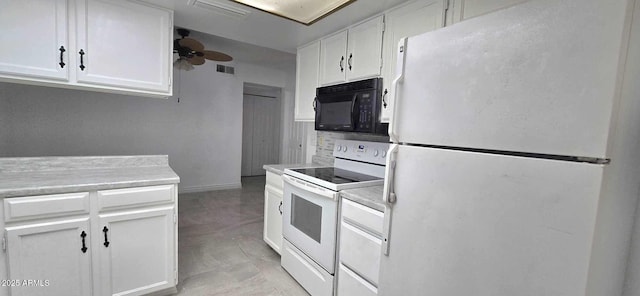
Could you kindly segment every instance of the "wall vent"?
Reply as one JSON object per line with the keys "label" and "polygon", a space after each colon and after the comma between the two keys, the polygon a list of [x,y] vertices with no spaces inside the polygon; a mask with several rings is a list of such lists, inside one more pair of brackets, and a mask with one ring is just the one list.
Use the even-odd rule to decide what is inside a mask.
{"label": "wall vent", "polygon": [[217,64],[217,72],[225,73],[233,75],[235,74],[235,70],[234,67],[222,65],[221,64]]}
{"label": "wall vent", "polygon": [[242,19],[246,18],[251,12],[251,11],[233,6],[223,2],[214,0],[189,0],[189,5],[201,8],[207,9],[214,12],[219,14],[237,18]]}

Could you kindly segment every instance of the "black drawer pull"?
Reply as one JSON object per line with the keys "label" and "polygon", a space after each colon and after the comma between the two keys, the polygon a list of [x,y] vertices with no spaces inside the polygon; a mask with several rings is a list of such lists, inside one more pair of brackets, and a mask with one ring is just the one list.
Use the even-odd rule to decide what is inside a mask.
{"label": "black drawer pull", "polygon": [[109,243],[108,239],[107,234],[109,230],[105,225],[103,229],[104,230],[102,230],[104,234],[104,240],[105,240],[103,244],[106,247],[108,247],[110,243]]}
{"label": "black drawer pull", "polygon": [[80,64],[79,69],[80,67],[81,71],[84,71],[85,67],[86,68],[83,63],[83,57],[85,54],[85,53],[82,48],[79,52],[80,56]]}
{"label": "black drawer pull", "polygon": [[65,64],[66,65],[63,60],[63,53],[67,51],[66,50],[63,45],[59,48],[60,54],[60,62],[59,64],[61,68],[64,68]]}
{"label": "black drawer pull", "polygon": [[283,206],[283,202],[281,201],[280,201],[278,209],[281,215],[283,214],[282,207]]}
{"label": "black drawer pull", "polygon": [[87,253],[86,252],[88,248],[86,246],[85,241],[85,237],[88,235],[84,232],[86,231],[82,231],[81,235],[80,235],[82,239],[82,246],[81,250],[83,253]]}
{"label": "black drawer pull", "polygon": [[339,64],[340,66],[341,72],[344,72],[343,61],[344,63],[344,56],[342,56]]}

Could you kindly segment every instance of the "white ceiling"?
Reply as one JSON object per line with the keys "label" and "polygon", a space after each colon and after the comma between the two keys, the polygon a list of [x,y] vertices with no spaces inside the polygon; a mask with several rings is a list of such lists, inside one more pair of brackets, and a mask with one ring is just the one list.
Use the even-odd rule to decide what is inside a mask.
{"label": "white ceiling", "polygon": [[407,0],[357,0],[349,5],[311,25],[307,26],[226,0],[218,0],[228,5],[251,11],[249,15],[243,19],[216,13],[212,11],[189,5],[187,0],[144,0],[150,3],[163,6],[174,10],[174,26],[186,28],[213,35],[286,52],[295,53],[297,47],[348,26],[370,17]]}

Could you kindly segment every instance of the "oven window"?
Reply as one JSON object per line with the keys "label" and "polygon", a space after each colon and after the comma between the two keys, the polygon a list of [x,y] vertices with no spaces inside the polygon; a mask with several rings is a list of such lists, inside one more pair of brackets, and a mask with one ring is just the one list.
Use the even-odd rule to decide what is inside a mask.
{"label": "oven window", "polygon": [[321,123],[327,125],[340,125],[342,126],[351,125],[351,111],[352,101],[342,101],[340,102],[322,103],[320,110],[321,110],[320,117]]}
{"label": "oven window", "polygon": [[321,243],[322,217],[322,207],[311,202],[297,195],[292,194],[292,198],[291,225],[319,243]]}

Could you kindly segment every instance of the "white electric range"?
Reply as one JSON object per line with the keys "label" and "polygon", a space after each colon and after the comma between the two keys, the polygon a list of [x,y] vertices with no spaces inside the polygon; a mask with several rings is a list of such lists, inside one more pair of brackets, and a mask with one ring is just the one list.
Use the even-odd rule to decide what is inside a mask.
{"label": "white electric range", "polygon": [[335,159],[334,167],[291,169],[285,169],[283,176],[284,183],[283,208],[283,234],[284,238],[281,265],[313,296],[333,296],[336,253],[336,241],[338,220],[339,190],[381,185],[384,181],[386,155],[389,145],[388,143],[345,140],[337,140],[333,152]]}

